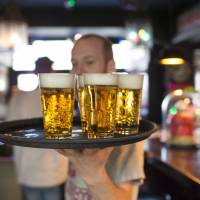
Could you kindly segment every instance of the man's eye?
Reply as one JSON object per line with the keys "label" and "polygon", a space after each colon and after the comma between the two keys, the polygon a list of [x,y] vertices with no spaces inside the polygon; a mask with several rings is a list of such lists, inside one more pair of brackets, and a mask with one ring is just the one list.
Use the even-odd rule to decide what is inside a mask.
{"label": "man's eye", "polygon": [[87,61],[86,64],[90,65],[94,63],[94,61]]}
{"label": "man's eye", "polygon": [[72,63],[72,66],[75,67],[78,65],[76,63]]}

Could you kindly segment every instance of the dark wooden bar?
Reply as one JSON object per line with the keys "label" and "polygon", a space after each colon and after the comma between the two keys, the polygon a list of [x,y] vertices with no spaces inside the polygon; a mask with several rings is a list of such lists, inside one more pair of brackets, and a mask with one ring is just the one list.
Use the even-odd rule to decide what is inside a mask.
{"label": "dark wooden bar", "polygon": [[146,141],[145,148],[145,154],[146,158],[145,162],[146,178],[146,182],[145,182],[148,186],[148,190],[152,193],[157,195],[163,197],[163,199],[184,200],[200,200],[200,149],[188,149],[172,148],[165,145],[160,142],[159,138],[153,138]]}

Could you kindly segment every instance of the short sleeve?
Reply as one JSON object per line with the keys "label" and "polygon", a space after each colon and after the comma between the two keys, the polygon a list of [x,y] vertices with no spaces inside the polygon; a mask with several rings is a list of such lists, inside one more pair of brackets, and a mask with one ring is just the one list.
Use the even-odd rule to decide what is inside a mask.
{"label": "short sleeve", "polygon": [[120,146],[119,147],[115,147],[109,158],[108,162],[106,166],[107,171],[114,183],[120,183],[128,181],[132,181],[134,182],[141,183],[145,176],[144,171],[144,141],[133,144]]}

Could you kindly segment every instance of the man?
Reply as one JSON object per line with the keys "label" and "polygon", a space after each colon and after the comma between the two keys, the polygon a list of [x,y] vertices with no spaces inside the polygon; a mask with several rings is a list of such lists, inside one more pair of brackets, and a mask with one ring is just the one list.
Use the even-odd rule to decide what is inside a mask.
{"label": "man", "polygon": [[[137,200],[139,185],[144,177],[143,166],[143,143],[141,142],[134,145],[125,145],[120,147],[99,149],[65,150],[59,150],[60,153],[68,157],[72,164],[70,166],[66,190],[66,200],[73,200],[75,199],[80,200]],[[85,35],[76,42],[72,50],[72,61],[73,67],[72,72],[77,74],[88,73],[102,73],[113,72],[115,69],[115,65],[111,45],[109,41],[102,37],[97,35]]]}
{"label": "man", "polygon": [[[67,158],[59,154],[55,151],[51,149],[42,149],[23,147],[14,147],[16,169],[18,181],[21,187],[24,200],[64,200],[64,184],[66,180],[67,176],[67,172],[68,162]],[[35,90],[30,92],[26,92],[20,91],[15,95],[11,99],[9,103],[7,119],[8,120],[24,119],[38,117],[42,117],[40,97],[40,93],[39,88]],[[36,62],[36,73],[49,73],[52,71],[51,67],[52,61],[46,57],[41,57]]]}

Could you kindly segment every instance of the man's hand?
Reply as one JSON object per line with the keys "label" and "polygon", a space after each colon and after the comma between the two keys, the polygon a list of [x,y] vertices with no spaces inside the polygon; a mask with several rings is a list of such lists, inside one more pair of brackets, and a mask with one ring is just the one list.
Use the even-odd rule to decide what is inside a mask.
{"label": "man's hand", "polygon": [[64,150],[62,149],[57,151],[60,153],[65,156],[67,156],[72,163],[79,174],[85,181],[88,185],[95,185],[101,182],[102,177],[106,174],[105,167],[107,161],[113,149],[113,147],[108,147],[110,148],[98,149],[86,149],[74,150],[68,149]]}
{"label": "man's hand", "polygon": [[117,184],[113,183],[113,182],[108,175],[105,167],[108,159],[110,155],[113,150],[113,146],[108,148],[100,149],[84,149],[76,150],[66,149],[56,150],[60,153],[65,156],[67,156],[74,166],[76,170],[83,179],[87,184],[92,196],[96,200],[136,200],[138,192],[138,186],[135,186],[129,181]]}

